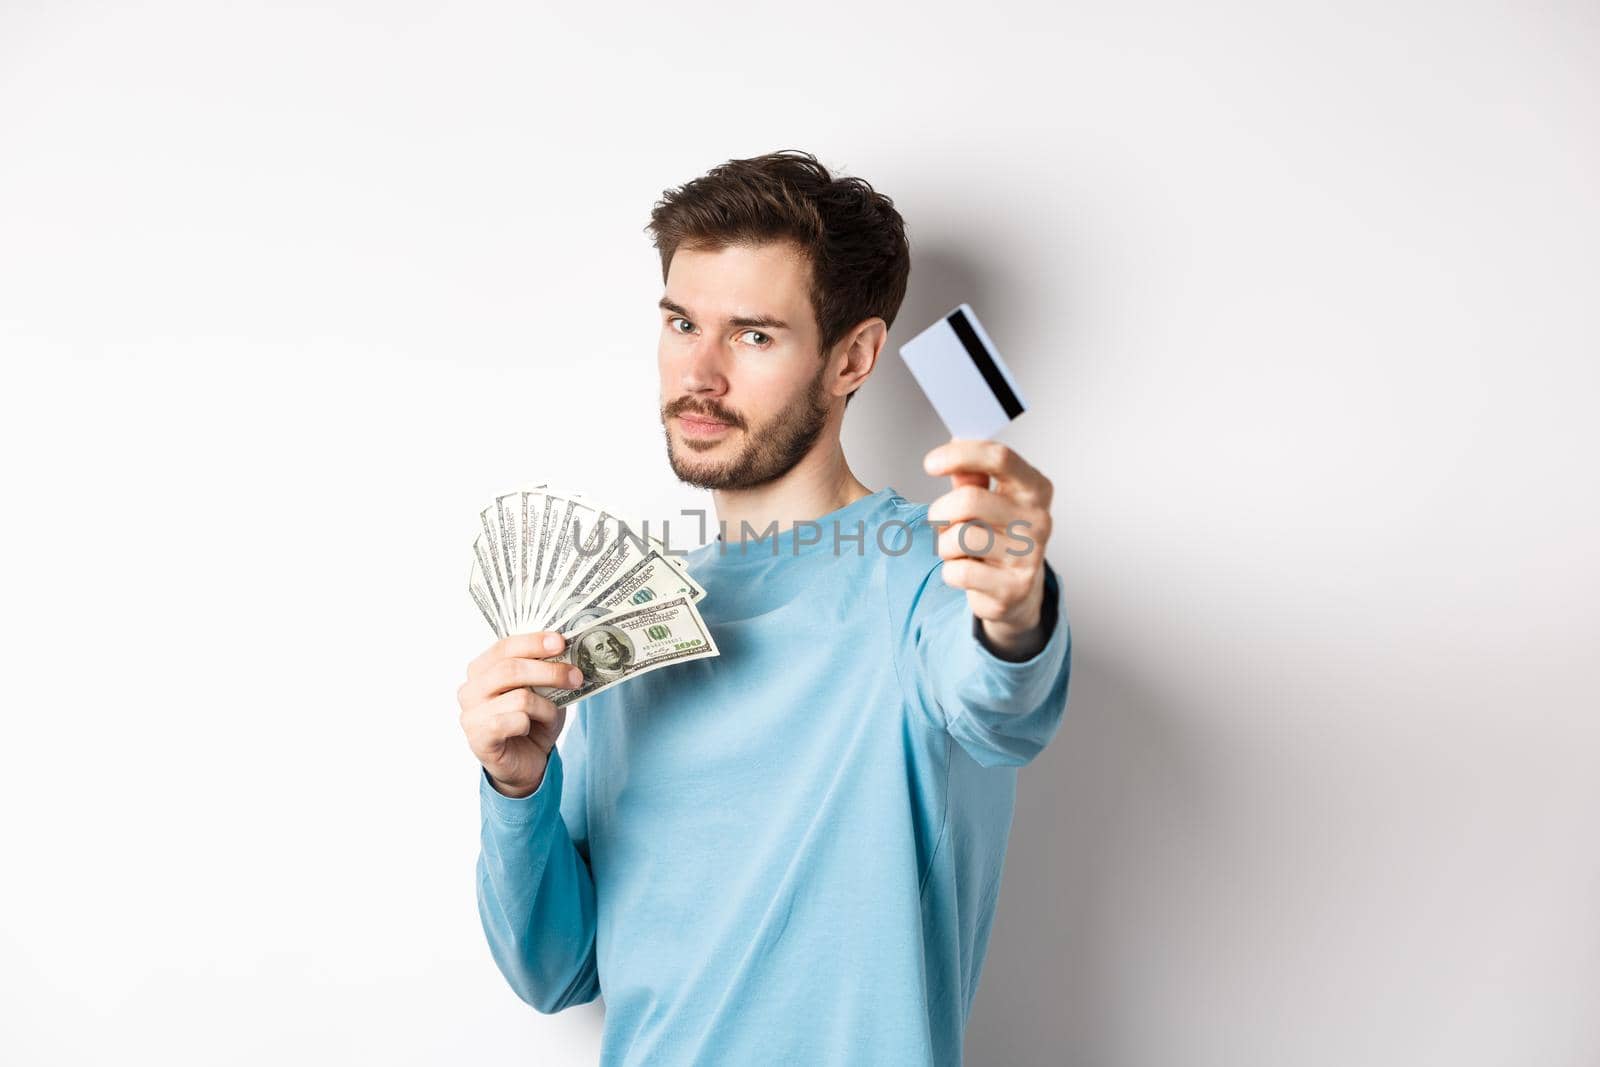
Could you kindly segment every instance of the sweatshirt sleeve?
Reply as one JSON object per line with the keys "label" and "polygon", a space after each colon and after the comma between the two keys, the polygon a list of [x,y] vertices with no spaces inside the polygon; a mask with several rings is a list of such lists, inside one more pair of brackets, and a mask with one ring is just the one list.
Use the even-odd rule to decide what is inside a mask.
{"label": "sweatshirt sleeve", "polygon": [[[943,581],[943,559],[938,559],[909,590],[901,590],[895,651],[902,689],[913,711],[949,733],[980,766],[1018,766],[1028,763],[1048,744],[1059,727],[1065,708],[1070,671],[1071,641],[1059,577],[1047,560],[1041,623],[1050,628],[1047,644],[1027,660],[1009,661],[994,654],[979,637],[981,622],[971,612],[965,591]],[[891,590],[892,611],[897,599]]]}
{"label": "sweatshirt sleeve", "polygon": [[[527,798],[509,798],[495,790],[486,771],[480,767],[481,848],[477,866],[477,895],[481,922],[495,962],[517,995],[537,1010],[547,1014],[594,1000],[600,993],[596,955],[596,901],[588,854],[585,773],[587,755],[581,705],[558,746],[552,749],[541,786]],[[573,781],[563,782],[569,768]]]}

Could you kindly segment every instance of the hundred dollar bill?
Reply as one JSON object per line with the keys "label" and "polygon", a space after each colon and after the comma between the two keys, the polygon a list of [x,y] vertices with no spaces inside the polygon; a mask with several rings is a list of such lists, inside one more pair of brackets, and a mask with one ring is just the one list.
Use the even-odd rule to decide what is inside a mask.
{"label": "hundred dollar bill", "polygon": [[534,502],[534,515],[531,521],[534,529],[533,548],[530,553],[532,565],[527,593],[530,603],[535,603],[544,589],[550,567],[551,548],[566,505],[556,489],[547,489],[540,492]]}
{"label": "hundred dollar bill", "polygon": [[679,571],[657,552],[651,550],[648,556],[599,590],[570,598],[557,612],[551,625],[540,627],[568,634],[613,612],[633,606],[685,596],[693,603],[705,595],[705,591],[687,572]]}
{"label": "hundred dollar bill", "polygon": [[[509,493],[496,496],[493,507],[494,534],[500,553],[500,559],[503,569],[503,582],[502,591],[509,592],[518,589],[522,576],[518,564],[519,551],[518,547],[520,506],[517,493]],[[515,610],[508,623],[513,626],[520,626],[523,620]]]}
{"label": "hundred dollar bill", "polygon": [[473,543],[473,570],[469,578],[469,587],[475,599],[487,599],[499,623],[495,628],[497,635],[504,636],[509,632],[508,626],[509,612],[501,591],[494,580],[491,562],[494,552],[484,544],[484,540],[481,536]]}
{"label": "hundred dollar bill", "polygon": [[606,512],[575,500],[571,520],[571,529],[560,570],[553,579],[534,619],[541,625],[565,609],[564,605],[578,595],[578,588],[614,539],[620,522]]}
{"label": "hundred dollar bill", "polygon": [[495,600],[485,580],[477,555],[475,553],[471,566],[468,585],[469,591],[475,603],[497,637],[507,636],[504,625],[499,618],[499,610]]}
{"label": "hundred dollar bill", "polygon": [[551,495],[545,534],[549,540],[549,548],[545,555],[545,567],[535,594],[537,599],[532,606],[531,616],[536,618],[543,615],[545,606],[555,589],[567,563],[573,544],[574,537],[580,526],[587,527],[583,520],[591,513],[591,509],[567,497]]}
{"label": "hundred dollar bill", "polygon": [[551,700],[558,707],[564,707],[630,679],[669,665],[721,655],[712,637],[687,595],[616,612],[567,636],[567,647],[550,661],[573,664],[582,671],[586,682],[579,688],[533,687],[534,692]]}
{"label": "hundred dollar bill", "polygon": [[674,555],[669,552],[667,544],[662,540],[653,536],[646,538],[652,546],[668,564],[686,576],[688,575],[688,567],[681,555]]}
{"label": "hundred dollar bill", "polygon": [[539,579],[541,545],[539,535],[548,498],[545,486],[541,484],[522,492],[520,501],[519,548],[522,559],[520,581],[512,597],[521,606],[523,623],[521,629],[529,629],[534,621],[531,617],[532,604]]}
{"label": "hundred dollar bill", "polygon": [[485,578],[499,600],[502,620],[508,627],[512,622],[512,616],[506,598],[506,593],[510,588],[503,578],[502,555],[497,540],[496,527],[499,523],[491,517],[495,506],[491,504],[479,513],[482,534],[474,543],[474,551],[480,558]]}
{"label": "hundred dollar bill", "polygon": [[594,548],[592,559],[585,560],[583,567],[562,590],[560,599],[550,601],[548,608],[540,620],[540,629],[553,628],[549,624],[564,618],[574,607],[591,603],[596,592],[606,587],[619,576],[628,574],[649,558],[655,546],[654,539],[642,537],[628,522],[602,511],[602,542]]}

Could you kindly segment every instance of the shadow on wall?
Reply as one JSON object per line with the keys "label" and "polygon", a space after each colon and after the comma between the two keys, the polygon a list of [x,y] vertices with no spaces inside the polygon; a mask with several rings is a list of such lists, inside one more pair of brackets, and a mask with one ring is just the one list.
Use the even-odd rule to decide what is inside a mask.
{"label": "shadow on wall", "polygon": [[[967,251],[933,241],[919,242],[913,234],[913,263],[908,290],[873,372],[845,415],[841,440],[853,473],[872,490],[893,484],[909,501],[929,502],[950,489],[948,478],[931,478],[922,472],[921,460],[928,451],[949,439],[949,433],[898,353],[901,346],[965,300],[985,319],[1008,322],[1011,313],[996,281],[1004,276],[973,258]],[[1001,350],[1009,366],[1027,381],[1027,361],[1015,359],[1010,351]]]}
{"label": "shadow on wall", "polygon": [[[968,1029],[964,1061],[976,1067],[1117,1063],[1128,1035],[1140,1026],[1140,997],[1126,988],[1129,950],[1160,954],[1163,947],[1127,929],[1127,915],[1147,914],[1171,898],[1170,882],[1194,862],[1189,852],[1209,816],[1202,757],[1184,738],[1184,695],[1159,692],[1142,682],[1138,663],[1117,662],[1095,646],[1091,623],[1074,615],[1073,576],[1054,543],[1049,555],[1065,583],[1067,612],[1074,629],[1073,673],[1065,719],[1051,745],[1019,774],[1018,798],[997,914]],[[929,501],[949,490],[949,481],[921,473],[921,457],[949,435],[899,356],[898,347],[964,300],[995,324],[1018,323],[1044,315],[1071,320],[1068,298],[1053,295],[1049,310],[1025,306],[1040,295],[1010,274],[1004,261],[986,262],[981,249],[914,240],[911,288],[869,382],[845,419],[845,450],[855,474],[871,487],[893,484],[911,500]],[[1055,354],[1006,349],[1006,360],[1035,395],[1046,393]],[[1019,447],[1048,475],[1065,468],[1059,440]],[[1058,493],[1057,524],[1065,523]]]}
{"label": "shadow on wall", "polygon": [[[975,1067],[1118,1063],[1120,1036],[1139,1028],[1140,1005],[1123,980],[1130,942],[1156,954],[1162,947],[1127,931],[1126,914],[1148,914],[1149,902],[1122,899],[1128,891],[1163,899],[1170,895],[1165,875],[1189,862],[1184,856],[1207,818],[1207,799],[1196,756],[1185,744],[1177,700],[1143,687],[1134,668],[1099,657],[1091,635],[1074,623],[1074,661],[1066,714],[1053,743],[1019,773],[1018,798],[996,918],[967,1033],[965,1061]],[[1067,576],[1067,606],[1071,612],[1071,581]]]}

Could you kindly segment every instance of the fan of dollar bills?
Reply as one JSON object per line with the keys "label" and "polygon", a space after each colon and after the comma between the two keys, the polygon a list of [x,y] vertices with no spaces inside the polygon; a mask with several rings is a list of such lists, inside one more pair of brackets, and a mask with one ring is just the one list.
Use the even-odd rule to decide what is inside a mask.
{"label": "fan of dollar bills", "polygon": [[535,687],[534,691],[561,707],[659,667],[721,654],[695,605],[705,592],[677,559],[668,555],[664,544],[577,493],[543,486],[498,495],[479,515],[481,531],[475,541],[468,588],[475,603],[497,636],[544,630],[558,631],[568,639],[562,653],[550,659],[578,666],[585,678],[579,689]]}

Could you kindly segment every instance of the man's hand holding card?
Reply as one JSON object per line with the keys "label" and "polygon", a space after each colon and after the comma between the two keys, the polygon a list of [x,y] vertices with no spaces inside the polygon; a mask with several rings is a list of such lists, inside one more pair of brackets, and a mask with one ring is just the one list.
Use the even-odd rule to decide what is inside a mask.
{"label": "man's hand holding card", "polygon": [[952,489],[930,504],[926,520],[939,527],[938,547],[945,583],[966,590],[969,604],[991,649],[1009,660],[1025,660],[1038,652],[1050,637],[1044,625],[1045,549],[1051,530],[1052,482],[1011,448],[990,438],[1025,409],[1014,380],[969,305],[963,304],[902,347],[900,352],[950,431],[953,440],[930,451],[923,461],[928,474],[951,477]]}
{"label": "man's hand holding card", "polygon": [[1041,624],[1045,581],[1045,547],[1051,531],[1052,482],[1008,446],[993,440],[955,439],[930,451],[924,459],[925,470],[932,475],[950,475],[954,488],[930,503],[927,521],[944,526],[938,536],[938,553],[946,562],[941,570],[946,583],[966,590],[970,606],[993,650],[1011,660],[1027,659],[1045,645],[1048,635]]}

